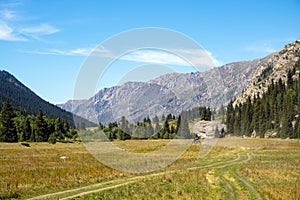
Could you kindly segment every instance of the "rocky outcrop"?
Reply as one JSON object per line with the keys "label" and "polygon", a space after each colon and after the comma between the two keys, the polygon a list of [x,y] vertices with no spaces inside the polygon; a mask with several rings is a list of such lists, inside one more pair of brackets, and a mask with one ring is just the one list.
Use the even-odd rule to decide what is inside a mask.
{"label": "rocky outcrop", "polygon": [[289,70],[293,68],[296,62],[298,61],[300,53],[300,38],[293,43],[286,45],[283,49],[268,56],[267,61],[262,64],[257,68],[252,77],[251,83],[249,85],[241,95],[235,100],[234,105],[245,102],[246,98],[250,97],[252,99],[257,96],[260,97],[266,92],[269,85],[271,84],[272,80],[276,83],[281,79],[285,83],[287,79],[287,74]]}

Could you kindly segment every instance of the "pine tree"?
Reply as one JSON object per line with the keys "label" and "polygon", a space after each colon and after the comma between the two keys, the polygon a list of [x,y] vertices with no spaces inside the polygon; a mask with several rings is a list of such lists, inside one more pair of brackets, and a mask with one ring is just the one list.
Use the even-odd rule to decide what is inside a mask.
{"label": "pine tree", "polygon": [[3,142],[18,142],[18,137],[16,127],[13,120],[16,115],[9,101],[6,101],[3,105],[1,112],[0,125],[0,141]]}
{"label": "pine tree", "polygon": [[226,120],[227,129],[229,133],[233,132],[236,134],[240,132],[241,133],[249,135],[254,131],[261,137],[268,131],[279,133],[278,136],[282,138],[298,138],[300,133],[299,116],[297,115],[300,111],[300,73],[295,81],[294,77],[296,74],[296,67],[298,71],[299,69],[298,63],[300,63],[300,58],[295,67],[288,72],[286,84],[280,78],[276,84],[272,79],[266,92],[262,95],[258,94],[251,102],[249,97],[246,102],[233,109],[232,101],[227,105]]}
{"label": "pine tree", "polygon": [[[129,124],[130,123],[126,120],[125,116],[122,116],[121,119],[121,123],[120,127],[122,131],[128,134],[130,134],[130,131],[128,126]],[[147,121],[145,117],[144,122]]]}
{"label": "pine tree", "polygon": [[[181,138],[183,138],[188,139],[192,137],[192,136],[189,129],[188,121],[185,115],[186,114],[182,114],[180,118],[180,122],[176,125],[179,126],[178,129],[177,135]],[[179,122],[179,119],[178,120]]]}
{"label": "pine tree", "polygon": [[234,126],[235,116],[235,112],[233,106],[233,101],[231,100],[227,107],[226,114],[226,122],[227,130],[229,134],[233,134],[234,132]]}
{"label": "pine tree", "polygon": [[159,121],[156,121],[155,124],[155,130],[154,131],[156,135],[157,133],[157,138],[161,138],[160,134],[161,128],[160,123],[159,125]]}
{"label": "pine tree", "polygon": [[22,124],[22,131],[23,137],[23,141],[27,141],[29,140],[31,135],[32,129],[30,122],[30,120],[29,116],[26,116]]}
{"label": "pine tree", "polygon": [[166,133],[170,133],[170,129],[168,120],[165,120],[163,127],[163,128]]}
{"label": "pine tree", "polygon": [[35,135],[35,140],[38,142],[44,142],[48,141],[50,134],[48,131],[48,125],[44,117],[44,115],[42,111],[40,111],[40,112],[36,117],[35,122],[36,126]]}
{"label": "pine tree", "polygon": [[233,132],[238,135],[242,135],[241,130],[241,117],[242,119],[241,112],[241,106],[242,108],[241,103],[239,106],[238,104],[235,108],[235,114],[234,119],[235,117],[234,123]]}
{"label": "pine tree", "polygon": [[175,131],[178,136],[179,134],[178,133],[181,122],[181,115],[179,115],[177,121],[176,126],[176,130]]}
{"label": "pine tree", "polygon": [[152,123],[158,123],[159,121],[159,119],[157,115],[155,115],[155,116],[152,121],[154,122]]}
{"label": "pine tree", "polygon": [[56,139],[56,138],[54,133],[53,133],[49,136],[48,141],[49,143],[54,144],[57,142]]}

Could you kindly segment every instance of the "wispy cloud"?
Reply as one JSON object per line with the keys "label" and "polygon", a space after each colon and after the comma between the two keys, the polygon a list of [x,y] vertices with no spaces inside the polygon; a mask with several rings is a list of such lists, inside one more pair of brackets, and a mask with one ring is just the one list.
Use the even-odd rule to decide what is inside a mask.
{"label": "wispy cloud", "polygon": [[36,54],[51,55],[76,56],[89,56],[93,51],[93,56],[98,56],[114,58],[122,60],[137,62],[156,64],[164,64],[184,66],[196,65],[197,66],[211,66],[209,67],[218,66],[221,64],[217,59],[213,57],[211,52],[204,50],[179,49],[175,51],[178,55],[161,50],[138,50],[130,52],[120,57],[119,57],[112,52],[104,48],[99,48],[93,49],[95,48],[79,48],[68,50],[48,49],[41,51],[23,51],[23,52]]}
{"label": "wispy cloud", "polygon": [[56,33],[60,31],[59,29],[52,26],[48,24],[44,23],[45,24],[41,24],[36,26],[27,27],[23,28],[20,29],[20,32],[24,34],[35,35],[48,35]]}
{"label": "wispy cloud", "polygon": [[[16,1],[8,3],[0,3],[0,40],[13,41],[24,41],[32,39],[42,40],[40,36],[53,34],[59,32],[60,30],[52,25],[46,23],[34,24],[29,20],[24,21],[24,16],[17,11],[17,7],[23,5],[23,3],[19,1]],[[22,23],[19,22],[22,20]]]}
{"label": "wispy cloud", "polygon": [[184,65],[189,65],[185,60],[173,54],[162,51],[146,50],[138,50],[140,51],[135,51],[124,56],[119,59],[125,60],[132,61],[149,63],[162,64]]}
{"label": "wispy cloud", "polygon": [[21,36],[16,32],[15,31],[12,27],[8,26],[5,22],[1,21],[0,22],[0,40],[13,41],[24,41],[27,39]]}
{"label": "wispy cloud", "polygon": [[177,49],[169,53],[161,50],[143,50],[135,51],[124,56],[120,58],[120,59],[132,61],[149,63],[160,64],[166,64],[184,66],[188,66],[192,65],[199,66],[208,66],[212,67],[220,64],[220,62],[212,56],[212,53],[202,49]]}
{"label": "wispy cloud", "polygon": [[221,61],[217,60],[215,56],[209,51],[204,49],[179,49],[178,52],[191,62],[196,65],[199,66],[205,65],[206,66],[219,66],[223,63]]}
{"label": "wispy cloud", "polygon": [[92,48],[75,48],[77,49],[67,50],[49,49],[44,50],[40,51],[41,50],[33,51],[23,51],[21,52],[33,54],[48,55],[54,55],[71,56],[87,56],[92,52]]}
{"label": "wispy cloud", "polygon": [[17,15],[17,13],[18,12],[7,9],[2,10],[0,11],[2,18],[9,20],[15,19]]}

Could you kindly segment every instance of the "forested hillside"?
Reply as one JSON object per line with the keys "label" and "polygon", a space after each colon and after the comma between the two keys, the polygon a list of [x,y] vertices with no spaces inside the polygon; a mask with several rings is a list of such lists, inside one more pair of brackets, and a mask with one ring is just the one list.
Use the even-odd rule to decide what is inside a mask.
{"label": "forested hillside", "polygon": [[227,129],[228,133],[238,135],[257,135],[261,137],[300,138],[300,115],[299,117],[300,109],[300,59],[292,69],[288,71],[286,82],[281,79],[279,79],[277,83],[272,80],[266,92],[259,98],[259,93],[252,101],[250,97],[242,104],[240,103],[234,107],[232,100],[227,107],[226,120]]}
{"label": "forested hillside", "polygon": [[[59,117],[59,118],[67,120],[71,127],[75,127],[73,116],[74,115],[42,99],[14,77],[14,76],[9,73],[5,71],[0,71],[0,109],[5,101],[9,100],[13,108],[22,113],[37,115],[41,111],[47,116],[51,118],[55,118]],[[93,125],[86,120],[76,116],[76,121],[83,122],[88,126]]]}
{"label": "forested hillside", "polygon": [[9,101],[6,101],[3,105],[1,110],[0,117],[0,142],[19,142],[27,141],[34,142],[45,142],[56,143],[57,140],[65,140],[66,138],[73,139],[77,136],[77,131],[73,128],[71,128],[67,120],[63,120],[59,117],[53,118],[49,118],[41,112],[36,115],[29,115],[23,114],[13,109]]}

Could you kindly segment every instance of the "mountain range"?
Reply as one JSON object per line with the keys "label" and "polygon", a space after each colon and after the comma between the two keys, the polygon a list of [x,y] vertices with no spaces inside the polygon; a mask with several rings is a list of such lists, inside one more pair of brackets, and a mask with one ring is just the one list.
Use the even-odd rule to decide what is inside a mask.
{"label": "mountain range", "polygon": [[105,124],[114,121],[119,121],[123,115],[131,122],[139,121],[146,117],[153,118],[155,115],[160,116],[170,113],[177,115],[183,110],[190,109],[197,106],[208,106],[213,109],[217,109],[222,105],[226,105],[231,99],[235,99],[250,86],[261,71],[257,71],[264,66],[274,66],[283,59],[284,55],[279,52],[286,51],[286,46],[282,51],[273,53],[263,58],[248,61],[234,62],[202,72],[195,72],[183,74],[177,73],[166,74],[147,82],[128,82],[122,85],[102,89],[91,98],[84,100],[71,100],[58,106],[68,111],[72,112],[93,122],[100,122]]}
{"label": "mountain range", "polygon": [[[280,78],[286,82],[288,72],[295,64],[299,58],[300,50],[300,38],[293,43],[286,45],[282,50],[272,53],[266,57],[249,61],[234,62],[202,72],[195,72],[183,74],[179,73],[166,74],[147,82],[128,82],[121,85],[102,89],[91,98],[84,100],[70,100],[63,104],[54,105],[42,99],[8,72],[4,71],[0,71],[0,109],[3,102],[9,99],[15,109],[30,114],[37,114],[40,110],[49,117],[59,117],[67,120],[73,125],[79,122],[85,122],[87,126],[95,125],[89,121],[96,123],[100,122],[105,124],[115,121],[119,121],[122,116],[125,116],[129,122],[141,121],[146,117],[152,118],[156,116],[160,117],[169,114],[178,115],[183,110],[187,110],[199,106],[208,106],[212,109],[217,109],[222,105],[227,105],[230,100],[235,99],[234,104],[243,103],[248,96],[252,98],[256,96],[260,96],[265,93],[272,80],[276,82]],[[74,123],[73,114],[74,114],[76,123]]]}

